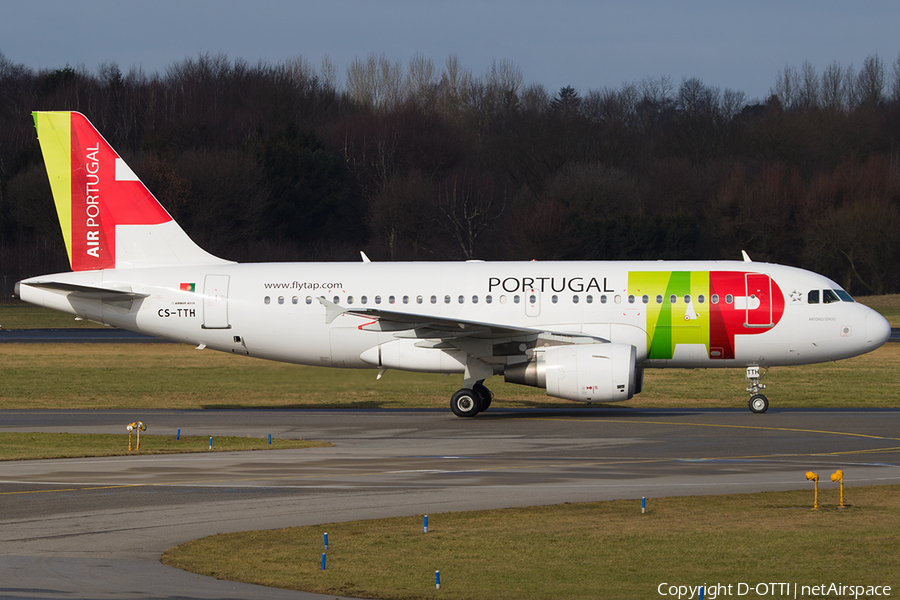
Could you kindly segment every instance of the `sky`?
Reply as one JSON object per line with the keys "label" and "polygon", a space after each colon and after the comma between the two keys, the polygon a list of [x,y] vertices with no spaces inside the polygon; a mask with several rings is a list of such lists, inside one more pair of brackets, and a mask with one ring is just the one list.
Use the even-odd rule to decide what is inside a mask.
{"label": "sky", "polygon": [[697,78],[707,85],[746,93],[748,100],[767,98],[779,72],[789,65],[799,68],[807,60],[820,72],[833,61],[859,70],[866,56],[878,54],[889,70],[900,56],[900,2],[878,0],[855,2],[824,0],[759,0],[753,1],[631,0],[612,2],[593,0],[194,0],[0,0],[0,52],[8,61],[38,70],[82,66],[93,73],[103,63],[116,63],[123,72],[138,67],[148,74],[163,73],[171,64],[203,54],[225,54],[231,59],[276,64],[301,55],[317,67],[326,54],[334,63],[341,79],[351,61],[374,53],[405,64],[416,54],[431,58],[441,68],[451,54],[458,55],[460,65],[479,77],[496,60],[509,59],[521,69],[526,84],[539,83],[552,93],[569,84],[581,93],[667,75],[676,86],[685,78]]}

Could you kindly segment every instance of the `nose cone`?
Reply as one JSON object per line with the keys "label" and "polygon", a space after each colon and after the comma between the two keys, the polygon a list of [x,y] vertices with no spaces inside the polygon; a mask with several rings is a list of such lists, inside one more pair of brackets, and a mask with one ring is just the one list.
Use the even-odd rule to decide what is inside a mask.
{"label": "nose cone", "polygon": [[890,324],[882,315],[872,309],[867,315],[866,320],[866,342],[872,351],[884,344],[891,337],[891,329]]}

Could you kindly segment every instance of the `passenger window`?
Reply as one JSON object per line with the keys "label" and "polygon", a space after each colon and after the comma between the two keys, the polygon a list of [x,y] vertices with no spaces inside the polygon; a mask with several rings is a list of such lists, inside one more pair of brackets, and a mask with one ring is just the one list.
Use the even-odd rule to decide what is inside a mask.
{"label": "passenger window", "polygon": [[458,296],[458,302],[459,304],[463,304],[465,300],[464,296],[463,295],[459,295],[461,296]]}
{"label": "passenger window", "polygon": [[810,290],[807,295],[807,299],[809,304],[820,304],[820,290]]}
{"label": "passenger window", "polygon": [[733,302],[733,295],[729,294],[727,294],[725,300],[726,304],[732,304]]}
{"label": "passenger window", "polygon": [[553,295],[551,298],[551,302],[554,304],[558,303],[558,297],[557,295]]}
{"label": "passenger window", "polygon": [[409,302],[409,296],[405,295],[402,299],[403,304],[408,304]]}
{"label": "passenger window", "polygon": [[671,296],[670,294],[669,302],[672,304],[676,304],[677,302],[677,296],[673,294]]}
{"label": "passenger window", "polygon": [[491,304],[492,302],[492,297],[491,295],[487,295],[485,298],[485,302],[488,304]]}
{"label": "passenger window", "polygon": [[718,304],[719,302],[719,298],[718,294],[714,294],[711,296],[711,300],[712,304]]}
{"label": "passenger window", "polygon": [[269,298],[271,297],[267,296],[264,298],[264,302],[266,305],[270,304],[271,299]]}
{"label": "passenger window", "polygon": [[292,296],[292,304],[297,305],[299,301],[298,297],[294,296],[293,298]]}
{"label": "passenger window", "polygon": [[628,301],[630,304],[634,304],[635,300],[635,296],[633,295],[629,295],[628,297]]}
{"label": "passenger window", "polygon": [[335,304],[339,304],[340,300],[339,296],[334,296],[333,299],[333,303]]}
{"label": "passenger window", "polygon": [[392,295],[390,295],[388,300],[389,304],[394,304],[395,302],[395,297]]}
{"label": "passenger window", "polygon": [[284,298],[283,296],[279,296],[278,299],[278,303],[279,305],[283,305],[284,303]]}
{"label": "passenger window", "polygon": [[472,303],[474,304],[478,303],[478,296],[476,295],[475,294],[472,298]]}
{"label": "passenger window", "polygon": [[308,305],[312,304],[312,300],[313,300],[311,296],[307,296],[306,299],[306,304]]}
{"label": "passenger window", "polygon": [[690,304],[691,303],[691,299],[690,295],[685,295],[684,297],[684,301],[686,304]]}
{"label": "passenger window", "polygon": [[608,301],[608,297],[604,294],[602,294],[600,300],[602,304],[606,304]]}
{"label": "passenger window", "polygon": [[380,304],[381,302],[381,296],[377,294],[374,300],[376,305]]}
{"label": "passenger window", "polygon": [[445,304],[447,304],[451,303],[451,298],[449,295],[445,295],[444,300]]}
{"label": "passenger window", "polygon": [[649,302],[649,297],[648,295],[644,295],[643,294],[642,299],[643,304],[648,304]]}
{"label": "passenger window", "polygon": [[828,304],[841,301],[840,300],[837,295],[834,291],[826,288],[823,292],[823,303]]}
{"label": "passenger window", "polygon": [[416,302],[418,304],[422,304],[423,302],[423,298],[420,294],[418,297],[417,295]]}
{"label": "passenger window", "polygon": [[347,299],[347,304],[353,304],[353,296],[348,296]]}
{"label": "passenger window", "polygon": [[532,304],[536,304],[536,295],[533,294],[529,296],[529,303]]}
{"label": "passenger window", "polygon": [[572,300],[574,304],[580,303],[579,302],[579,297],[578,295],[574,295]]}
{"label": "passenger window", "polygon": [[698,303],[703,304],[705,301],[705,296],[701,294],[702,295],[698,295]]}
{"label": "passenger window", "polygon": [[657,304],[662,304],[663,302],[663,296],[661,295],[657,295],[656,300]]}
{"label": "passenger window", "polygon": [[367,304],[367,296],[362,296],[360,300],[363,305]]}
{"label": "passenger window", "polygon": [[434,295],[433,294],[430,298],[431,305],[432,304],[436,304],[437,302],[437,297]]}
{"label": "passenger window", "polygon": [[518,294],[513,296],[513,302],[516,304],[520,303],[520,298]]}
{"label": "passenger window", "polygon": [[586,297],[586,301],[589,305],[590,304],[593,302],[593,296],[591,295],[587,295]]}

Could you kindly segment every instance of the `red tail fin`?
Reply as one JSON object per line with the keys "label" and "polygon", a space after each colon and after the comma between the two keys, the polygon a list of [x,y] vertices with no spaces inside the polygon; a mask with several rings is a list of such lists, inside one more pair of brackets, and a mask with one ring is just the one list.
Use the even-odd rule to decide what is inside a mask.
{"label": "red tail fin", "polygon": [[121,158],[83,115],[73,112],[35,112],[34,118],[72,268],[77,271],[116,268],[225,262],[210,255],[194,244]]}

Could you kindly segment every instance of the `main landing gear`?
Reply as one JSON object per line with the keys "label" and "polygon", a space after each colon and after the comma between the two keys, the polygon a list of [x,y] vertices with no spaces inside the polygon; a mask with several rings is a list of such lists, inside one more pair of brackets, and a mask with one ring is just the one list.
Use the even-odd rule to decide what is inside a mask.
{"label": "main landing gear", "polygon": [[750,409],[753,413],[765,413],[768,408],[768,398],[759,392],[767,387],[763,384],[759,383],[762,378],[768,372],[767,367],[760,376],[760,366],[751,366],[747,368],[746,376],[750,383],[750,387],[746,388],[751,395],[748,405]]}
{"label": "main landing gear", "polygon": [[454,393],[451,399],[451,408],[454,414],[459,417],[473,417],[479,412],[486,410],[490,407],[493,395],[480,380],[470,388],[463,388]]}

